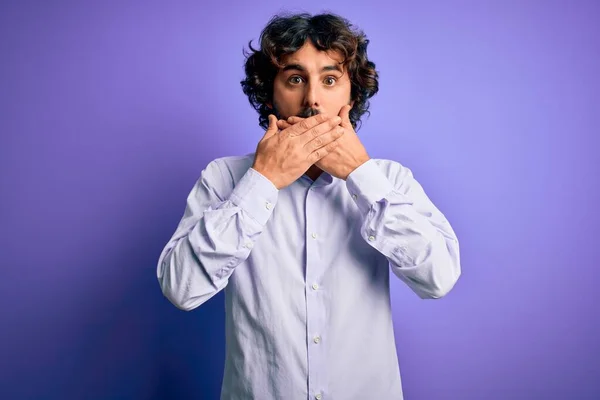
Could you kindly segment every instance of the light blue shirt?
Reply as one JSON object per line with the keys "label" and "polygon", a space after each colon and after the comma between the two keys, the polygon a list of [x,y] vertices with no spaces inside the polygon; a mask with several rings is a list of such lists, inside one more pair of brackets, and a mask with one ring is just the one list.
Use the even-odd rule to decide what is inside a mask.
{"label": "light blue shirt", "polygon": [[450,291],[461,274],[458,240],[448,221],[429,199],[409,168],[391,160],[371,159],[352,172],[345,181],[324,172],[314,182],[305,175],[280,191],[265,177],[252,168],[254,153],[245,156],[220,158],[209,163],[191,190],[182,219],[160,255],[156,272],[164,295],[181,310],[193,310],[225,288],[226,334],[226,358],[221,394],[221,400],[277,399],[288,400],[401,400],[403,396],[392,321],[389,284],[390,270],[422,298],[440,298]]}

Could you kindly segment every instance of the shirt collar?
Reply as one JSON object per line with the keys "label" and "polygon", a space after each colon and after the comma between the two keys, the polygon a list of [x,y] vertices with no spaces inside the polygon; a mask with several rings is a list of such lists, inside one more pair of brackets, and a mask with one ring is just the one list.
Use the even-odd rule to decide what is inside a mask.
{"label": "shirt collar", "polygon": [[326,186],[331,184],[338,179],[334,177],[330,174],[324,171],[323,171],[315,181],[314,181],[309,177],[305,174],[303,174],[300,178],[301,181],[305,182],[308,186],[315,187]]}

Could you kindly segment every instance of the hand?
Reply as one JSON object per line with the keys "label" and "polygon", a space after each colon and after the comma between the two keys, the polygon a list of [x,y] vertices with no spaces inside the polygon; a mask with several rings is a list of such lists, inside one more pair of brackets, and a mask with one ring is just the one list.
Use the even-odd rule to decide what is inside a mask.
{"label": "hand", "polygon": [[258,144],[252,168],[267,178],[279,189],[287,186],[296,180],[309,169],[309,167],[323,158],[337,147],[339,138],[344,134],[344,129],[340,126],[341,118],[337,116],[330,118],[322,114],[305,119],[298,123],[279,130],[277,124],[277,119],[272,113],[269,117],[269,126],[264,136]]}
{"label": "hand", "polygon": [[[335,149],[315,163],[317,167],[340,179],[346,180],[349,174],[361,165],[370,159],[369,155],[356,134],[349,119],[350,105],[346,105],[341,108],[339,115],[341,119],[341,126],[344,131],[344,135],[335,142],[339,142]],[[294,116],[284,120],[277,121],[277,126],[281,129],[288,129],[306,120],[306,119]]]}

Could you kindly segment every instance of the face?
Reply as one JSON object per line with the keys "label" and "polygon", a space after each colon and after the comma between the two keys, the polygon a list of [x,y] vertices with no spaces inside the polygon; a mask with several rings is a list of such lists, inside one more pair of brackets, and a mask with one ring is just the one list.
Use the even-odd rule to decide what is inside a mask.
{"label": "face", "polygon": [[312,41],[308,40],[303,46],[294,53],[286,56],[282,61],[284,67],[280,69],[274,80],[273,105],[267,104],[274,109],[276,117],[285,119],[291,116],[306,117],[322,113],[332,117],[339,114],[342,107],[347,104],[354,104],[350,101],[351,91],[351,84],[348,74],[340,63],[344,59],[338,51],[320,51],[313,46]]}

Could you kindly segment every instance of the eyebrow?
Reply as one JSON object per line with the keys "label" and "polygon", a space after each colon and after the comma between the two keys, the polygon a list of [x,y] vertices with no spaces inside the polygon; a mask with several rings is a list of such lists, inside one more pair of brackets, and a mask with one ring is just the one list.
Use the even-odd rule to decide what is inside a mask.
{"label": "eyebrow", "polygon": [[[306,70],[302,65],[298,64],[288,64],[290,65],[286,65],[283,69],[283,72],[291,70],[298,70],[296,71],[306,72]],[[321,72],[332,71],[337,71],[341,73],[344,73],[339,65],[327,65],[327,66],[322,67]]]}

